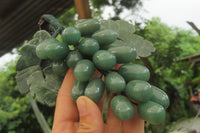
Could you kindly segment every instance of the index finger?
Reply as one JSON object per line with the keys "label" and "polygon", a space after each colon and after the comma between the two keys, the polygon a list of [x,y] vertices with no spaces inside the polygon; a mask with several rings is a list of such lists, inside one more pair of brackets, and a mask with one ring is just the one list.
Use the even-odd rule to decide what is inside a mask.
{"label": "index finger", "polygon": [[72,99],[71,96],[71,91],[74,83],[76,79],[73,73],[73,69],[69,69],[64,79],[58,94],[56,103],[56,107],[54,117],[53,129],[57,128],[61,127],[59,128],[66,127],[70,127],[67,129],[71,129],[75,128],[70,126],[75,126],[72,124],[78,120],[78,112],[76,104]]}

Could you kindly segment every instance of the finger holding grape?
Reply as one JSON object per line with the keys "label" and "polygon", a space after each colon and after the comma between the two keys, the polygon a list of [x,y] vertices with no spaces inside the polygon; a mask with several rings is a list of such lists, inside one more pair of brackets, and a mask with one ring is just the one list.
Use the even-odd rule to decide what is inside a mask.
{"label": "finger holding grape", "polygon": [[[109,133],[113,132],[118,133],[144,133],[144,120],[141,119],[135,111],[134,117],[127,121],[122,121],[117,118],[113,113],[110,107],[109,106],[108,113],[107,123],[103,123],[103,120],[101,110],[102,108],[98,106],[92,100],[85,96],[80,96],[76,102],[76,103],[73,101],[70,95],[74,84],[76,80],[72,69],[69,69],[66,75],[62,85],[61,87],[57,98],[56,107],[54,118],[54,122],[52,130],[52,133],[57,133],[61,132],[66,133],[77,133],[75,132],[84,133],[88,132],[95,133]],[[97,71],[93,77],[93,78],[98,77],[100,76],[98,71]],[[76,105],[77,102],[77,107]]]}

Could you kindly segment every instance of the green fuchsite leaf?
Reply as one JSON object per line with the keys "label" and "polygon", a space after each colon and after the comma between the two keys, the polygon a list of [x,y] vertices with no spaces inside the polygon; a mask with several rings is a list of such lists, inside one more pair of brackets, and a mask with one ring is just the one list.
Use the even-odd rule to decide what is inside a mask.
{"label": "green fuchsite leaf", "polygon": [[122,75],[127,82],[131,81],[132,80],[141,80],[148,81],[150,77],[150,73],[148,69],[148,68],[145,67],[145,66],[138,64],[125,64],[121,66],[120,65],[118,72],[118,73]]}
{"label": "green fuchsite leaf", "polygon": [[66,58],[66,63],[69,68],[74,68],[78,61],[79,61],[83,58],[81,54],[79,53],[81,52],[76,51],[73,51],[69,52],[68,56]]}
{"label": "green fuchsite leaf", "polygon": [[39,45],[40,41],[38,40],[40,39],[34,38],[28,42],[28,45],[35,45],[35,46]]}
{"label": "green fuchsite leaf", "polygon": [[74,69],[74,74],[77,80],[82,81],[87,81],[93,76],[94,72],[95,68],[94,70],[94,64],[89,60],[86,59],[78,61]]}
{"label": "green fuchsite leaf", "polygon": [[96,19],[80,19],[82,20],[78,20],[75,26],[76,27],[80,30],[82,36],[87,36],[92,34],[98,30],[100,29],[100,25],[98,20]]}
{"label": "green fuchsite leaf", "polygon": [[152,124],[156,124],[155,125],[163,123],[165,119],[165,114],[166,114],[164,109],[163,106],[157,103],[150,101],[149,101],[139,104],[137,110],[140,117]]}
{"label": "green fuchsite leaf", "polygon": [[81,35],[81,33],[78,28],[70,26],[70,27],[65,28],[63,31],[61,37],[62,35],[62,41],[67,44],[72,45],[74,45],[78,43],[80,39]]}
{"label": "green fuchsite leaf", "polygon": [[110,73],[106,75],[105,80],[105,85],[108,90],[115,93],[119,93],[123,91],[125,89],[126,85],[126,83],[123,77],[119,74],[114,72],[110,72]]}
{"label": "green fuchsite leaf", "polygon": [[96,67],[103,70],[108,70],[112,69],[115,65],[116,63],[116,59],[115,55],[108,51],[104,50],[100,50],[96,52],[93,56],[93,61]]}
{"label": "green fuchsite leaf", "polygon": [[117,59],[117,63],[130,63],[130,62],[135,60],[136,58],[136,52],[135,48],[128,46],[121,46],[117,47],[112,47],[107,50],[109,51],[115,55]]}
{"label": "green fuchsite leaf", "polygon": [[127,97],[120,95],[116,96],[111,100],[111,107],[112,111],[117,118],[122,121],[126,121],[132,119],[132,118],[134,115],[134,108],[132,104]]}
{"label": "green fuchsite leaf", "polygon": [[[27,79],[28,84],[30,87],[30,91],[32,95],[36,97],[37,100],[41,103],[45,104],[49,106],[55,106],[57,94],[62,82],[62,78],[61,78],[55,74],[50,66],[48,66],[42,71],[40,70],[33,72],[31,76]],[[44,73],[45,77],[43,75],[43,71]]]}
{"label": "green fuchsite leaf", "polygon": [[47,39],[40,43],[36,48],[36,52],[37,56],[41,59],[48,59],[57,60],[62,59],[66,57],[69,51],[69,48],[64,44],[53,38],[48,38],[50,39]]}
{"label": "green fuchsite leaf", "polygon": [[117,41],[114,42],[110,44],[101,46],[101,50],[108,50],[110,48],[115,47],[122,46],[122,44],[118,43],[115,42]]}
{"label": "green fuchsite leaf", "polygon": [[147,57],[151,55],[153,51],[154,53],[155,49],[153,45],[150,41],[146,40],[142,37],[138,35],[134,34],[129,34],[129,35],[121,37],[120,39],[124,41],[123,42],[135,48],[138,56],[143,57]]}
{"label": "green fuchsite leaf", "polygon": [[63,61],[65,60],[61,60],[57,61],[54,61],[52,65],[52,69],[55,74],[59,76],[64,77],[68,69],[68,68],[65,62]]}
{"label": "green fuchsite leaf", "polygon": [[84,95],[88,97],[94,101],[94,102],[98,102],[102,97],[104,92],[104,82],[99,78],[95,78],[90,81],[89,82],[86,88],[85,89]]}
{"label": "green fuchsite leaf", "polygon": [[153,95],[152,93],[152,89],[150,84],[148,82],[139,80],[133,80],[129,82],[128,83],[125,89],[126,95],[132,99],[136,101],[143,102],[145,102],[151,99]]}
{"label": "green fuchsite leaf", "polygon": [[123,20],[116,20],[118,21],[110,20],[104,20],[102,21],[101,22],[101,26],[102,28],[106,28],[114,30],[118,33],[118,37],[120,40],[121,45],[129,45],[135,48],[137,53],[137,56],[142,57],[147,57],[151,55],[151,53],[155,51],[155,49],[152,43],[151,42],[146,40],[142,37],[133,33],[135,32],[134,25]]}
{"label": "green fuchsite leaf", "polygon": [[92,37],[93,39],[97,40],[100,45],[100,46],[107,45],[112,43],[116,40],[118,36],[117,32],[113,31],[115,30],[107,29],[102,29],[98,31],[93,34]]}
{"label": "green fuchsite leaf", "polygon": [[73,101],[74,101],[75,103],[78,98],[79,97],[84,95],[84,92],[86,87],[88,83],[89,82],[84,82],[76,80],[74,84],[71,92],[71,96]]}
{"label": "green fuchsite leaf", "polygon": [[94,53],[98,51],[100,47],[98,43],[95,39],[90,38],[86,38],[82,40],[78,46],[80,52],[84,55],[89,56],[93,56]]}
{"label": "green fuchsite leaf", "polygon": [[43,30],[40,30],[36,32],[33,36],[34,38],[39,40],[39,42],[41,42],[49,38],[51,38],[51,36],[47,31]]}
{"label": "green fuchsite leaf", "polygon": [[126,21],[122,20],[115,20],[117,21],[113,20],[102,20],[101,23],[101,27],[102,29],[107,28],[111,29],[117,32],[119,36],[119,37],[128,35],[129,34],[133,34],[135,31],[134,26],[130,23]]}
{"label": "green fuchsite leaf", "polygon": [[16,70],[19,71],[24,69],[30,66],[39,65],[41,61],[37,56],[36,53],[36,46],[34,45],[26,45],[22,47],[20,51],[21,56],[16,65]]}
{"label": "green fuchsite leaf", "polygon": [[21,94],[25,94],[29,92],[30,88],[29,90],[30,87],[27,82],[28,77],[34,72],[38,70],[40,70],[40,66],[38,65],[34,65],[36,66],[31,66],[17,72],[16,79],[17,84],[19,89],[19,91]]}
{"label": "green fuchsite leaf", "polygon": [[165,108],[163,109],[167,109],[170,103],[168,95],[162,90],[158,88],[155,86],[151,85],[151,86],[153,93],[153,98],[152,96],[151,101],[155,102],[163,106]]}

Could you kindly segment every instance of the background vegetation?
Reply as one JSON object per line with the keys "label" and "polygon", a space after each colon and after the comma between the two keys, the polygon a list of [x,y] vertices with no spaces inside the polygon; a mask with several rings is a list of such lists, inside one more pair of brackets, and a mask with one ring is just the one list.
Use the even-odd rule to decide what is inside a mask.
{"label": "background vegetation", "polygon": [[[180,120],[193,117],[196,113],[193,108],[189,100],[190,96],[190,90],[196,90],[199,88],[199,84],[192,85],[194,84],[187,85],[188,81],[196,81],[200,79],[199,75],[200,65],[196,64],[192,69],[189,62],[182,62],[178,60],[184,57],[199,53],[200,49],[200,37],[192,31],[183,29],[176,27],[170,27],[164,23],[158,18],[154,18],[151,20],[144,20],[145,26],[141,26],[141,23],[133,22],[137,33],[153,43],[156,51],[153,55],[147,58],[141,58],[142,62],[150,69],[152,77],[151,76],[150,82],[166,91],[170,98],[171,104],[167,111],[167,117],[166,121],[163,125],[157,126],[148,125],[146,129],[154,133],[158,132],[159,133],[165,132],[175,123]],[[0,133],[38,133],[42,132],[31,107],[28,95],[21,95],[18,90],[15,79],[16,74],[15,67],[17,59],[14,61],[10,62],[6,65],[7,69],[0,70],[0,119]],[[133,11],[142,6],[142,0],[127,0],[126,2],[122,0],[91,0],[91,7],[94,18],[103,19],[102,13],[105,6],[112,6],[116,14],[110,18],[112,19],[121,19],[120,15],[125,9]],[[76,17],[76,12],[75,8],[72,8],[58,18],[61,23],[66,26],[73,24]],[[37,103],[46,120],[51,128],[52,124],[54,109]],[[121,3],[119,7],[119,3]]]}

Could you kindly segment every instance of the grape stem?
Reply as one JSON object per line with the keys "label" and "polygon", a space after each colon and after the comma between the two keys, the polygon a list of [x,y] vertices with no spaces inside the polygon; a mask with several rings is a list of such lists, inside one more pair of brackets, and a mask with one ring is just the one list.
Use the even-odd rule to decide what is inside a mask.
{"label": "grape stem", "polygon": [[131,103],[137,106],[140,104],[134,102],[130,100]]}
{"label": "grape stem", "polygon": [[110,71],[118,72],[118,70],[114,69],[113,69]]}
{"label": "grape stem", "polygon": [[55,17],[49,14],[45,14],[43,15],[42,15],[38,23],[38,24],[41,30],[42,29],[43,29],[49,32],[52,36],[52,37],[56,38],[58,34],[61,34],[64,29],[64,28]]}
{"label": "grape stem", "polygon": [[103,77],[103,74],[101,74],[100,79],[104,78]]}
{"label": "grape stem", "polygon": [[103,74],[105,77],[108,73],[108,71],[102,70],[97,68],[98,71],[102,73],[100,74]]}
{"label": "grape stem", "polygon": [[109,102],[111,98],[111,92],[110,91],[106,89],[106,95],[103,102],[103,120],[105,124],[107,122],[107,118],[108,112]]}

